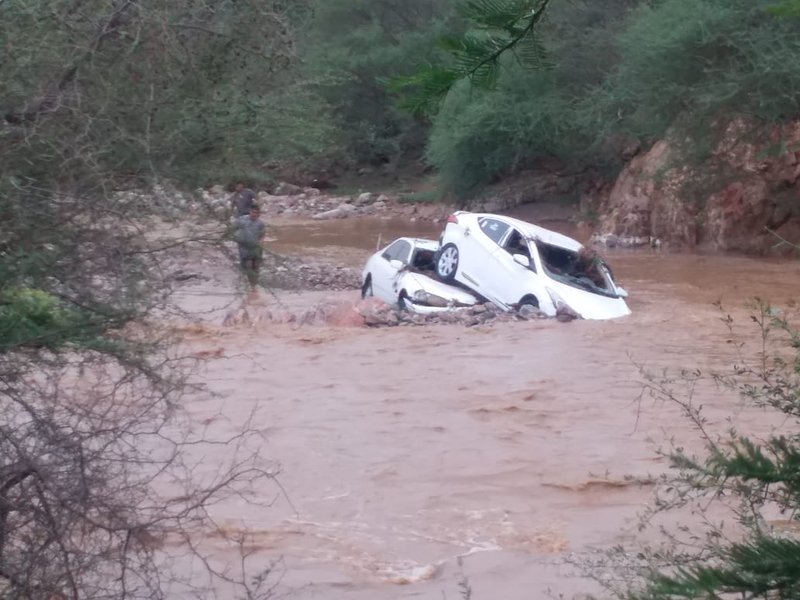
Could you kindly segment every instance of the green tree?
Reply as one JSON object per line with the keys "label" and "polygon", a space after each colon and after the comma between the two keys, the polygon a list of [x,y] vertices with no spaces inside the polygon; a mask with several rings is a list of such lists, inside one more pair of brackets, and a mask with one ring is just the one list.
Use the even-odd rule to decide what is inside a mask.
{"label": "green tree", "polygon": [[706,132],[714,120],[742,116],[769,121],[777,121],[793,118],[800,110],[800,73],[796,59],[800,51],[800,44],[796,35],[796,20],[778,18],[768,10],[774,3],[767,0],[704,0],[697,2],[682,0],[667,0],[657,3],[644,3],[631,14],[628,26],[619,39],[620,61],[615,73],[609,77],[598,94],[587,97],[582,109],[588,113],[593,108],[606,125],[601,131],[623,131],[649,139],[660,136],[680,118],[687,130],[697,129],[699,124]]}
{"label": "green tree", "polygon": [[390,0],[379,2],[364,0],[329,0],[316,3],[315,16],[305,38],[302,53],[304,68],[299,71],[300,78],[311,83],[311,88],[326,102],[327,110],[310,118],[327,118],[334,127],[334,140],[339,149],[335,157],[340,164],[351,165],[356,164],[387,165],[391,171],[403,157],[418,155],[425,136],[424,124],[397,108],[385,84],[389,78],[410,73],[413,65],[428,61],[435,48],[435,40],[453,26],[450,0]]}
{"label": "green tree", "polygon": [[[508,56],[498,55],[492,65],[493,76],[479,80],[479,86],[463,80],[449,94],[434,118],[428,149],[428,160],[439,170],[444,188],[464,196],[496,178],[519,168],[534,164],[537,159],[554,157],[567,163],[589,163],[589,151],[594,143],[598,125],[591,117],[578,110],[584,98],[605,81],[618,59],[615,40],[624,23],[632,2],[622,0],[599,5],[589,2],[554,3],[548,6],[545,19],[530,43],[538,48],[531,61],[519,60],[509,52]],[[457,81],[459,70],[450,70],[450,76]],[[438,95],[428,99],[435,104]]]}

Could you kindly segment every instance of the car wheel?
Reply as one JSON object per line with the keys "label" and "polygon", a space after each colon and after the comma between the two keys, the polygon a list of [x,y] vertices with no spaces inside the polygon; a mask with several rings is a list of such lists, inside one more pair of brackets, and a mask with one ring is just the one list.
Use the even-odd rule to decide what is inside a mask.
{"label": "car wheel", "polygon": [[372,286],[371,275],[367,275],[362,286],[361,291],[361,295],[362,299],[373,296],[373,290]]}
{"label": "car wheel", "polygon": [[459,260],[459,252],[457,247],[453,244],[449,243],[442,248],[438,257],[435,268],[437,276],[444,281],[449,282],[453,281],[458,268]]}

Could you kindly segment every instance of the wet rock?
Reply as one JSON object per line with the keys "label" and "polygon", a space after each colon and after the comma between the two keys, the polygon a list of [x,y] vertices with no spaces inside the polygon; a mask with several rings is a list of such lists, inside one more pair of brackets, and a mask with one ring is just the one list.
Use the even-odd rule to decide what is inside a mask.
{"label": "wet rock", "polygon": [[370,204],[372,202],[374,195],[370,192],[365,192],[358,195],[356,201],[357,204],[362,205]]}
{"label": "wet rock", "polygon": [[525,320],[529,320],[541,318],[545,315],[537,308],[529,304],[523,304],[518,311],[518,316]]}
{"label": "wet rock", "polygon": [[325,317],[325,323],[330,326],[337,327],[363,327],[366,323],[365,318],[355,306],[349,303],[342,304],[333,306],[329,311]]}
{"label": "wet rock", "polygon": [[303,189],[299,186],[285,182],[280,182],[276,187],[274,191],[274,195],[283,195],[294,196],[303,193]]}
{"label": "wet rock", "polygon": [[312,218],[318,220],[323,220],[345,218],[354,214],[357,210],[354,205],[347,203],[342,203],[336,208],[315,214]]}

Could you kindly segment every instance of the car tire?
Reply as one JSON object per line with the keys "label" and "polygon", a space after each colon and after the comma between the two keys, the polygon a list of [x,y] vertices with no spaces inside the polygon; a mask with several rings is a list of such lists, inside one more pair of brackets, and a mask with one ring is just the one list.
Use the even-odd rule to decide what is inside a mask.
{"label": "car tire", "polygon": [[373,296],[373,290],[372,286],[371,275],[367,275],[362,286],[361,291],[361,295],[362,299]]}
{"label": "car tire", "polygon": [[439,251],[436,262],[435,269],[437,275],[442,281],[449,282],[454,281],[459,263],[459,252],[457,247],[453,243],[448,243]]}

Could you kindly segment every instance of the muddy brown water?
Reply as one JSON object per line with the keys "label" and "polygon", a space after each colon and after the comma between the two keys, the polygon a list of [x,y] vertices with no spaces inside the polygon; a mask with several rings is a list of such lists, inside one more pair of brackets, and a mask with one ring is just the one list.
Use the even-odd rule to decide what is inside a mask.
{"label": "muddy brown water", "polygon": [[[191,348],[216,356],[207,363],[202,377],[216,396],[203,395],[187,403],[191,415],[222,436],[234,433],[254,408],[266,438],[265,452],[281,465],[280,489],[268,485],[263,491],[271,506],[255,507],[234,500],[217,506],[213,514],[224,530],[249,532],[254,567],[281,560],[275,575],[279,591],[294,599],[462,598],[459,582],[466,576],[474,599],[536,599],[563,594],[567,599],[599,588],[567,559],[623,542],[635,543],[637,516],[651,499],[652,485],[642,485],[668,468],[656,452],[669,438],[699,449],[698,436],[674,405],[639,397],[643,381],[639,369],[723,369],[741,358],[734,340],[743,340],[746,357],[757,350],[745,303],[756,295],[791,310],[800,293],[800,262],[728,256],[615,250],[605,253],[629,295],[632,315],[615,321],[546,321],[503,323],[487,327],[435,326],[420,328],[364,329],[273,325],[222,327],[215,312],[204,312],[204,325],[188,335]],[[271,229],[276,251],[340,257],[343,263],[360,266],[377,244],[401,235],[437,237],[442,225],[368,219],[327,222],[276,222]],[[705,403],[711,429],[741,422],[761,436],[778,423],[770,414],[743,406],[737,398],[700,385],[694,401]],[[300,305],[327,299],[355,300],[357,292],[277,294],[282,303]],[[188,308],[206,308],[225,291],[202,288],[182,298]],[[735,320],[733,336],[723,324],[714,302],[720,300]],[[230,545],[211,535],[205,543],[222,558],[231,553]],[[264,293],[258,302],[271,306],[277,300]],[[548,225],[573,234],[565,222]],[[208,457],[205,464],[213,470],[216,458]]]}

